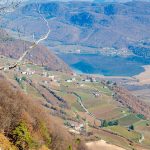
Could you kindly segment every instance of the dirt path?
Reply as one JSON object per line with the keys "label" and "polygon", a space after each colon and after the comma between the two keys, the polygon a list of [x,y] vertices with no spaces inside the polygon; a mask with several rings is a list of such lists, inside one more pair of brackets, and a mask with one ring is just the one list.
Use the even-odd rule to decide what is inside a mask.
{"label": "dirt path", "polygon": [[145,138],[143,134],[141,136],[141,140],[140,138],[139,143],[142,143],[143,142]]}
{"label": "dirt path", "polygon": [[86,113],[94,119],[98,121],[100,121],[100,119],[96,118],[96,116],[88,111],[88,110],[84,104],[83,105],[82,99],[77,93],[73,92],[74,96],[76,96],[77,100],[77,101],[81,106]]}

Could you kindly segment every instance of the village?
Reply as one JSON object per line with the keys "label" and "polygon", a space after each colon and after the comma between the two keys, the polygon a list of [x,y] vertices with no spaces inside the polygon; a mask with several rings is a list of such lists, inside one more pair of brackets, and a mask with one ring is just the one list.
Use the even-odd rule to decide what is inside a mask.
{"label": "village", "polygon": [[[21,86],[21,83],[28,79],[32,79],[35,80],[35,78],[40,78],[40,80],[36,80],[36,82],[46,87],[49,87],[51,91],[51,92],[55,97],[61,101],[65,101],[57,92],[57,90],[61,88],[61,86],[63,86],[67,87],[70,85],[76,86],[82,88],[90,88],[89,85],[90,84],[94,85],[95,84],[99,84],[100,81],[99,81],[95,78],[91,76],[83,75],[78,75],[75,73],[74,73],[67,75],[63,78],[57,73],[55,72],[48,71],[38,66],[34,67],[31,65],[27,65],[29,66],[19,67],[15,68],[14,73],[15,71],[15,79]],[[84,119],[81,119],[81,121],[77,121],[65,120],[64,124],[69,130],[69,132],[73,132],[77,134],[85,134],[89,133],[87,125],[88,126],[89,126],[88,121]],[[92,126],[94,126],[98,128],[101,126],[101,122],[99,118],[98,120],[92,113],[88,112],[87,108],[84,105],[81,100],[78,99],[77,101],[80,106],[86,111],[89,116],[90,114],[93,121]],[[101,91],[93,87],[92,93],[91,94],[97,99],[98,99],[106,92],[102,91]],[[21,87],[24,89],[22,90],[26,91],[26,89],[25,85]],[[104,85],[102,88],[103,88],[104,90],[108,88]],[[53,108],[53,113],[55,113],[55,108]],[[48,105],[44,105],[47,107],[48,107]],[[72,94],[74,94],[73,91]]]}

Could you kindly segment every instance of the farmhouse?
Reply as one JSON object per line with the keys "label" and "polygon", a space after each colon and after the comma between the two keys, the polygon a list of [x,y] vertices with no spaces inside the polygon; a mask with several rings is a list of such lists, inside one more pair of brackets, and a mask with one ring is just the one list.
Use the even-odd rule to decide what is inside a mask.
{"label": "farmhouse", "polygon": [[73,79],[64,80],[69,83],[76,81],[76,78],[71,78]]}
{"label": "farmhouse", "polygon": [[73,80],[70,79],[66,80],[66,82],[71,83],[72,81]]}
{"label": "farmhouse", "polygon": [[29,68],[27,68],[26,71],[21,71],[21,74],[26,75],[31,75],[35,74],[35,71],[33,71]]}
{"label": "farmhouse", "polygon": [[97,93],[95,93],[94,91],[93,95],[96,97],[102,96],[100,94],[100,93],[95,92]]}
{"label": "farmhouse", "polygon": [[49,74],[48,78],[52,81],[56,80],[55,79],[55,76],[50,76]]}

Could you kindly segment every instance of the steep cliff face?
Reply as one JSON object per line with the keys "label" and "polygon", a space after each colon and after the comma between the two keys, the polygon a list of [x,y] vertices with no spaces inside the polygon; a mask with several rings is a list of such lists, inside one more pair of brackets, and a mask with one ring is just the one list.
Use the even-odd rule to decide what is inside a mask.
{"label": "steep cliff face", "polygon": [[[37,45],[39,46],[35,47],[31,53],[27,55],[26,59],[36,64],[47,67],[50,70],[59,71],[70,72],[70,70],[68,66],[60,59],[54,54],[49,49],[42,45]],[[2,55],[13,58],[18,59],[25,51],[31,44],[32,43],[28,42],[12,38],[3,30],[0,30],[0,55]]]}

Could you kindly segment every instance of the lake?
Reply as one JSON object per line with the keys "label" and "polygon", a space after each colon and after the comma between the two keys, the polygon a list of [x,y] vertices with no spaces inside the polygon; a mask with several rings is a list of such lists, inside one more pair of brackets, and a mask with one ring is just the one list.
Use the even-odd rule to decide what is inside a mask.
{"label": "lake", "polygon": [[128,57],[110,56],[106,56],[98,54],[82,54],[62,53],[58,55],[61,59],[62,59],[74,70],[78,73],[95,74],[100,74],[106,76],[132,76],[140,74],[140,73],[145,71],[143,65],[147,65],[150,64],[150,60],[139,57],[132,56]]}

